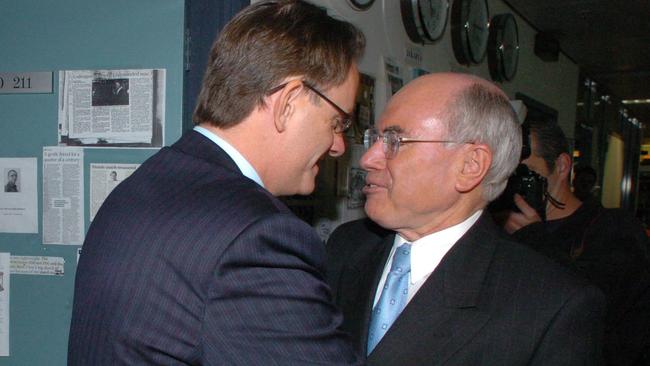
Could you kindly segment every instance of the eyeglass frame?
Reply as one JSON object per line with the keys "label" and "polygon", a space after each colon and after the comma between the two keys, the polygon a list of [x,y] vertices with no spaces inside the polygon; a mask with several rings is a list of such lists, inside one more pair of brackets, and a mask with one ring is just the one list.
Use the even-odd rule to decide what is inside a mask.
{"label": "eyeglass frame", "polygon": [[[340,120],[337,120],[335,125],[333,129],[335,133],[339,134],[347,131],[351,127],[354,117],[352,114],[348,113],[325,95],[325,94],[309,83],[303,80],[302,83],[305,87],[313,92],[318,96],[324,100],[337,111],[340,115]],[[288,83],[288,82],[279,85],[267,91],[267,95],[271,95],[277,92],[285,87]]]}
{"label": "eyeglass frame", "polygon": [[[395,158],[399,152],[400,145],[410,143],[444,143],[467,144],[476,144],[472,141],[435,140],[411,138],[399,136],[399,132],[391,129],[386,130],[382,133],[379,133],[379,130],[375,128],[369,128],[364,131],[363,140],[365,149],[368,150],[377,142],[382,138],[382,142],[384,155],[388,160]],[[370,134],[374,131],[374,141],[370,142]],[[389,139],[394,136],[393,140]]]}

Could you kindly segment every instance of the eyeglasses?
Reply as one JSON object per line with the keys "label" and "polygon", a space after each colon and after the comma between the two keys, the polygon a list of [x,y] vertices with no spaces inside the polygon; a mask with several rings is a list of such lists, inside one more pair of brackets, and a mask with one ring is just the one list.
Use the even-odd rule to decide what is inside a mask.
{"label": "eyeglasses", "polygon": [[[337,111],[340,115],[340,117],[336,119],[334,124],[333,129],[335,133],[342,133],[349,129],[352,123],[353,117],[352,115],[346,112],[334,102],[313,86],[305,81],[302,81],[303,85],[324,100]],[[288,83],[284,83],[273,88],[268,91],[267,95],[273,94],[285,87]]]}
{"label": "eyeglasses", "polygon": [[401,144],[412,143],[419,143],[423,142],[432,143],[464,143],[473,144],[473,142],[462,142],[446,140],[426,140],[403,137],[399,136],[399,132],[394,130],[387,130],[382,134],[375,128],[364,130],[364,145],[366,149],[370,149],[376,142],[382,139],[383,145],[383,149],[386,159],[393,159],[397,154]]}

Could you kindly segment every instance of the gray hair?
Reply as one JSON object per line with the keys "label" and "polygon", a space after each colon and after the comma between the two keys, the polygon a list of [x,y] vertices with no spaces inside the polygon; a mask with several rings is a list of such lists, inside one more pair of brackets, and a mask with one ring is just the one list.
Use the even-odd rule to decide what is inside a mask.
{"label": "gray hair", "polygon": [[507,98],[499,92],[479,83],[475,83],[457,94],[448,105],[446,111],[447,118],[441,118],[447,122],[446,127],[449,139],[457,141],[471,141],[488,145],[492,152],[492,162],[482,183],[483,187],[483,198],[488,202],[497,198],[506,187],[508,178],[512,174],[519,162],[522,145],[522,132],[516,115]]}

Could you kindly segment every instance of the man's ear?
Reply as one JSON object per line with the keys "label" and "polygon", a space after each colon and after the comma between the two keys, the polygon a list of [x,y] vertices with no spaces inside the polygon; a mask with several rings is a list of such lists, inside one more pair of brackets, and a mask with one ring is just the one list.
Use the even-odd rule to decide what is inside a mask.
{"label": "man's ear", "polygon": [[287,83],[285,87],[279,92],[279,95],[273,104],[273,111],[274,123],[277,131],[281,133],[287,128],[287,123],[296,111],[297,107],[297,99],[303,88],[302,80],[297,79]]}
{"label": "man's ear", "polygon": [[492,153],[489,147],[484,144],[466,144],[463,148],[463,156],[462,167],[457,175],[456,183],[455,187],[457,191],[464,193],[471,191],[481,183],[488,171],[490,167],[492,159]]}
{"label": "man's ear", "polygon": [[555,173],[557,173],[562,180],[568,179],[569,175],[570,177],[572,162],[572,158],[566,153],[562,153],[555,159]]}

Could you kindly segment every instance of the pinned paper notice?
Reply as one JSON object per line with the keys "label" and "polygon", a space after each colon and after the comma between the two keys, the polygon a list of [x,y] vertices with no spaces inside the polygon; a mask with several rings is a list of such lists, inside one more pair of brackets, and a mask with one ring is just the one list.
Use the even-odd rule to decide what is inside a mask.
{"label": "pinned paper notice", "polygon": [[10,253],[6,252],[4,253],[0,253],[0,356],[10,356],[9,348],[10,314],[9,310],[10,300]]}
{"label": "pinned paper notice", "polygon": [[11,274],[46,275],[53,275],[60,276],[64,275],[64,266],[65,262],[64,258],[60,257],[32,256],[11,256]]}

